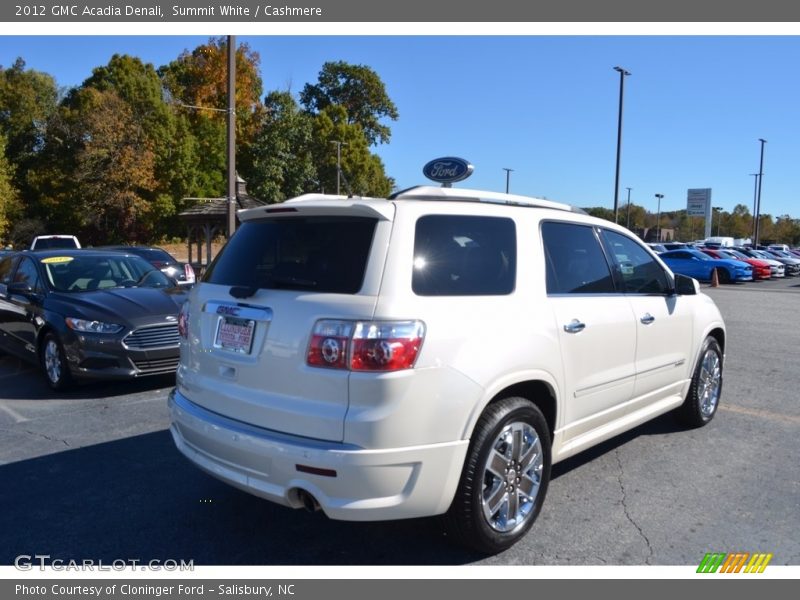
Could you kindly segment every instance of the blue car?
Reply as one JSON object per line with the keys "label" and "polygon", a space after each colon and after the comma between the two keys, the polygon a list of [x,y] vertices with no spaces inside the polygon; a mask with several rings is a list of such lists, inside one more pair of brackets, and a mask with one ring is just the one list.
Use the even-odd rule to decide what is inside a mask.
{"label": "blue car", "polygon": [[728,259],[715,259],[700,251],[688,248],[679,250],[674,250],[662,253],[659,256],[673,272],[689,276],[702,281],[710,281],[716,268],[720,283],[727,283],[753,280],[752,267],[743,261]]}

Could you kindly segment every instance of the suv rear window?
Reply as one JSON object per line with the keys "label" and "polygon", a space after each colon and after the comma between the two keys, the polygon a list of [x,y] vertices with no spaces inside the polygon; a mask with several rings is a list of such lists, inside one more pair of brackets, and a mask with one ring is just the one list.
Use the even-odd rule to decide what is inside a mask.
{"label": "suv rear window", "polygon": [[502,295],[510,294],[514,290],[516,269],[516,232],[513,220],[506,218],[451,215],[430,215],[419,218],[416,225],[412,285],[414,293],[421,296]]}
{"label": "suv rear window", "polygon": [[286,217],[265,221],[244,223],[212,263],[203,280],[214,284],[262,289],[288,289],[332,293],[352,294],[361,290],[377,219],[362,217],[341,217],[319,216],[315,217]]}

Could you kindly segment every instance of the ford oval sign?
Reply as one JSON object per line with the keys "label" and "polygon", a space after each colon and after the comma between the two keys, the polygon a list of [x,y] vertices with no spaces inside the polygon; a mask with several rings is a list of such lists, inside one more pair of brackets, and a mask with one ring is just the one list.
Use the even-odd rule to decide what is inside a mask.
{"label": "ford oval sign", "polygon": [[464,159],[456,157],[444,157],[435,159],[427,163],[423,168],[423,174],[429,179],[446,185],[454,182],[461,181],[469,177],[474,170],[474,166]]}

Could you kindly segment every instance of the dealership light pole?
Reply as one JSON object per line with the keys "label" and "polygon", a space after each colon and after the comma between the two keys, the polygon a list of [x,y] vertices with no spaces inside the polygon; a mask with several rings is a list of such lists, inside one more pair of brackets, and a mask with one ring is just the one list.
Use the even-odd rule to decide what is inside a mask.
{"label": "dealership light pole", "polygon": [[618,66],[612,68],[620,74],[619,104],[618,119],[618,130],[616,156],[616,169],[615,180],[614,203],[614,222],[617,223],[618,211],[619,177],[620,173],[621,144],[622,140],[623,110],[624,86],[624,80],[626,76],[631,76],[630,72]]}
{"label": "dealership light pole", "polygon": [[761,143],[760,160],[760,165],[758,177],[757,196],[756,204],[755,223],[753,245],[757,248],[759,241],[759,228],[760,212],[761,196],[763,177],[764,147],[766,140],[759,138],[759,142]]}
{"label": "dealership light pole", "polygon": [[657,212],[657,243],[661,243],[660,228],[660,207],[661,201],[665,195],[656,192],[655,196],[657,200],[658,205]]}
{"label": "dealership light pole", "polygon": [[[718,215],[718,220],[717,237],[721,236],[720,235],[721,219],[721,212],[723,208],[724,207],[713,207],[713,210],[716,210]],[[713,227],[713,222],[712,225]]]}
{"label": "dealership light pole", "polygon": [[632,188],[630,187],[626,187],[627,191],[627,211],[626,224],[626,228],[630,229],[630,196]]}
{"label": "dealership light pole", "polygon": [[505,191],[507,195],[509,193],[510,181],[510,173],[515,169],[507,168],[502,168],[506,173],[506,189]]}

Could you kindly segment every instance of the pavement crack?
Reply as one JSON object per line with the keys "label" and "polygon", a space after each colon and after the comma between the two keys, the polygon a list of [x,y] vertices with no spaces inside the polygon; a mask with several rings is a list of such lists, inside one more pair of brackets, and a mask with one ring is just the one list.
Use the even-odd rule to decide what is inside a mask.
{"label": "pavement crack", "polygon": [[615,449],[615,455],[619,469],[619,473],[617,478],[622,496],[621,502],[625,516],[630,523],[635,527],[639,534],[646,544],[648,551],[648,555],[645,560],[645,564],[650,565],[654,552],[653,548],[648,537],[644,532],[641,526],[632,518],[627,505],[627,494],[623,480],[624,471],[620,455],[619,449]]}
{"label": "pavement crack", "polygon": [[62,443],[68,448],[70,447],[69,443],[65,440],[57,438],[52,437],[45,434],[28,430],[22,430],[27,434],[37,437],[40,437],[49,441],[58,442]]}

